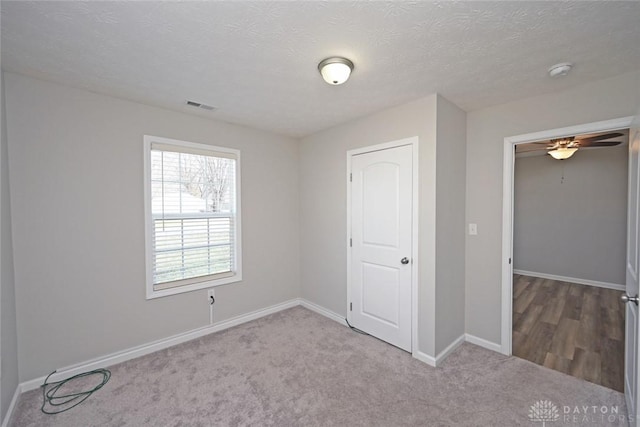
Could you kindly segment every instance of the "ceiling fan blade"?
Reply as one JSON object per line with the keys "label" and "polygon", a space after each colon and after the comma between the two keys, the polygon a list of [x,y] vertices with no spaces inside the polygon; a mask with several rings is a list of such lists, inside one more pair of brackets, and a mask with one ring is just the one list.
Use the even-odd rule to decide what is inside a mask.
{"label": "ceiling fan blade", "polygon": [[579,141],[583,146],[584,144],[582,143],[590,143],[605,140],[624,135],[621,133],[609,133],[607,134],[599,135],[592,137],[580,139]]}
{"label": "ceiling fan blade", "polygon": [[548,147],[538,146],[531,146],[528,144],[524,145],[516,145],[516,153],[524,153],[528,152],[539,151],[548,149]]}
{"label": "ceiling fan blade", "polygon": [[604,147],[605,146],[614,146],[618,145],[622,143],[622,141],[604,141],[600,142],[595,142],[584,144],[580,143],[579,147],[584,148]]}

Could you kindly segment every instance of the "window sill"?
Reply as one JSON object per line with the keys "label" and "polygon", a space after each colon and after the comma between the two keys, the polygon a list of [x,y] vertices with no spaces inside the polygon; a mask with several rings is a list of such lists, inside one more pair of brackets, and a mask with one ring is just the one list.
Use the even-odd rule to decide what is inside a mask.
{"label": "window sill", "polygon": [[161,290],[154,291],[152,285],[147,287],[146,299],[148,300],[158,298],[204,289],[206,289],[218,286],[242,281],[242,277],[241,273],[237,273],[232,276],[213,280],[209,280],[201,282],[183,286]]}

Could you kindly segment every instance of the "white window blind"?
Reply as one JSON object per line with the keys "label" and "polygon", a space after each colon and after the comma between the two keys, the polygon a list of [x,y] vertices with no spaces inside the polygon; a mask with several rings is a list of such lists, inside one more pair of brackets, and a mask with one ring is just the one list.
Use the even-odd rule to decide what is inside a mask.
{"label": "white window blind", "polygon": [[214,284],[217,279],[232,277],[237,273],[237,237],[238,232],[237,209],[237,169],[238,155],[233,152],[221,151],[197,144],[180,145],[152,141],[149,148],[151,227],[151,269],[153,291],[162,291],[207,282]]}

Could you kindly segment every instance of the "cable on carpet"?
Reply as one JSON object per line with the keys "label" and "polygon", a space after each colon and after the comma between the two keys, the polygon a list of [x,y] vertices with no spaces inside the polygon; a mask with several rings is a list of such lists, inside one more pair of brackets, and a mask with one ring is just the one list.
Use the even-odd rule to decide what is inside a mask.
{"label": "cable on carpet", "polygon": [[[43,396],[43,403],[40,411],[46,414],[58,414],[69,410],[81,404],[95,392],[104,386],[109,380],[111,376],[111,372],[106,369],[98,369],[78,374],[63,380],[55,382],[48,382],[49,379],[56,371],[51,372],[46,378],[42,386]],[[71,393],[60,395],[56,395],[63,386],[67,385],[72,381],[93,375],[102,375],[102,381],[90,390]],[[52,408],[57,408],[62,406],[71,405],[62,409],[54,410],[45,409],[47,402]],[[47,385],[52,387],[47,391]]]}
{"label": "cable on carpet", "polygon": [[350,324],[347,318],[345,318],[345,320],[349,328],[355,332],[360,333],[358,334],[369,335],[367,336],[371,335],[367,333],[357,328],[356,328]]}

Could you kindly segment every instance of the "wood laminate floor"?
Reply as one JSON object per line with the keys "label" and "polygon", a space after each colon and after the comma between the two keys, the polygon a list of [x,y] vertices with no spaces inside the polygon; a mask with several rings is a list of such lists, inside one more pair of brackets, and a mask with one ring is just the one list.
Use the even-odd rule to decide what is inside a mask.
{"label": "wood laminate floor", "polygon": [[512,345],[513,355],[561,372],[619,391],[624,392],[623,372],[624,368],[624,303],[619,299],[623,292],[609,289],[519,275],[514,275],[513,286],[513,338]]}

